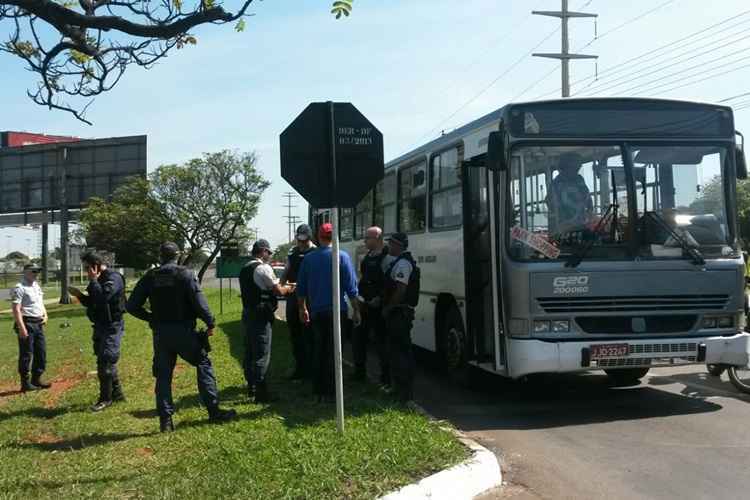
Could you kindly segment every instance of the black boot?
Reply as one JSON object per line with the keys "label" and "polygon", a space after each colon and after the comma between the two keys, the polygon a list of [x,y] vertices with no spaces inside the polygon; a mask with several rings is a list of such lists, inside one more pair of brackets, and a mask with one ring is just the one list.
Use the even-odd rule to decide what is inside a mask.
{"label": "black boot", "polygon": [[104,400],[98,400],[93,406],[92,404],[91,411],[94,412],[99,412],[107,408],[112,405],[112,401]]}
{"label": "black boot", "polygon": [[31,381],[31,385],[35,386],[40,389],[47,389],[51,387],[51,384],[46,382],[42,381],[41,377],[41,373],[38,373],[33,375]]}
{"label": "black boot", "polygon": [[114,378],[112,388],[112,402],[125,402],[126,398],[122,389],[122,387],[118,378]]}
{"label": "black boot", "polygon": [[227,410],[222,409],[217,406],[208,409],[209,415],[209,421],[213,423],[222,423],[227,422],[235,418],[237,414],[235,410],[231,409]]}
{"label": "black boot", "polygon": [[249,399],[253,401],[256,396],[256,386],[254,385],[248,385],[247,390],[247,394]]}
{"label": "black boot", "polygon": [[35,385],[30,382],[28,374],[20,374],[20,388],[21,392],[35,391],[40,389]]}
{"label": "black boot", "polygon": [[175,430],[172,418],[171,416],[159,416],[160,424],[160,432],[164,433],[167,432],[172,432]]}
{"label": "black boot", "polygon": [[279,400],[274,394],[269,391],[267,385],[264,381],[259,384],[256,388],[255,403],[269,403]]}

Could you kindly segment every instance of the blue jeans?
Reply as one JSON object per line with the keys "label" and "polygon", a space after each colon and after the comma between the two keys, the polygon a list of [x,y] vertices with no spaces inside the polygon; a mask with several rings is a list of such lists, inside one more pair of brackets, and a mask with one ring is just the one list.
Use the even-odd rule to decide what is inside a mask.
{"label": "blue jeans", "polygon": [[171,383],[177,355],[197,369],[197,382],[199,394],[204,405],[210,411],[219,406],[218,393],[215,375],[208,355],[200,344],[196,333],[193,327],[179,323],[161,323],[153,325],[155,334],[154,341],[155,345],[156,375],[156,407],[160,416],[171,416],[174,412]]}
{"label": "blue jeans", "polygon": [[243,323],[245,330],[245,340],[244,375],[248,386],[257,386],[265,382],[271,359],[272,331],[272,322],[251,311],[243,311]]}
{"label": "blue jeans", "polygon": [[28,375],[30,369],[34,375],[40,375],[46,370],[46,343],[42,322],[30,322],[24,321],[28,335],[25,339],[18,338],[19,350],[18,370],[20,375]]}

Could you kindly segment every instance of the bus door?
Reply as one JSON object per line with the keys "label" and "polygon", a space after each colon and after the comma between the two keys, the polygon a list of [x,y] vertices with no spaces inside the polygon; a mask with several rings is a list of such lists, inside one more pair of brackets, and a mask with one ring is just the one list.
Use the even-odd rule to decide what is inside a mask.
{"label": "bus door", "polygon": [[464,191],[463,195],[464,247],[466,294],[466,318],[469,348],[473,351],[473,358],[478,364],[491,365],[492,370],[505,371],[505,343],[499,323],[500,319],[497,312],[501,310],[496,292],[499,288],[497,284],[498,268],[496,237],[493,227],[496,222],[492,208],[496,203],[494,192],[489,189],[491,174],[485,165],[485,154],[463,162]]}

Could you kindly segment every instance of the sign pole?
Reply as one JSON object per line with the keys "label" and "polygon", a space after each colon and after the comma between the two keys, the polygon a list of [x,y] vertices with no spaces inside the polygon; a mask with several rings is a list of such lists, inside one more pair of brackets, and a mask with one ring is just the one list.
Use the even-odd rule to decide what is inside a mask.
{"label": "sign pole", "polygon": [[223,278],[219,278],[220,290],[220,315],[223,315]]}
{"label": "sign pole", "polygon": [[[335,200],[332,210],[332,221],[333,227],[332,250],[333,333],[334,349],[336,402],[337,428],[340,434],[344,433],[344,412],[343,389],[341,332],[341,310],[339,244],[339,209]],[[332,187],[335,199],[337,196],[336,167],[336,141],[334,103],[329,101],[331,132],[331,151]]]}
{"label": "sign pole", "polygon": [[67,168],[69,151],[67,147],[62,148],[62,160],[59,166],[59,183],[60,221],[60,230],[61,234],[60,238],[61,256],[60,295],[59,304],[70,304],[70,296],[68,295],[69,275],[69,254],[68,215],[66,186],[67,180]]}

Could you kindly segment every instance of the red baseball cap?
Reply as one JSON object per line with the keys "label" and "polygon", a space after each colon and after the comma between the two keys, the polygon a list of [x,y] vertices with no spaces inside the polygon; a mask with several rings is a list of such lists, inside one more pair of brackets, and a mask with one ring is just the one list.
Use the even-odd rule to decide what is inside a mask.
{"label": "red baseball cap", "polygon": [[329,239],[332,237],[333,231],[333,225],[330,223],[324,223],[319,227],[319,231],[318,232],[319,238],[324,238]]}

